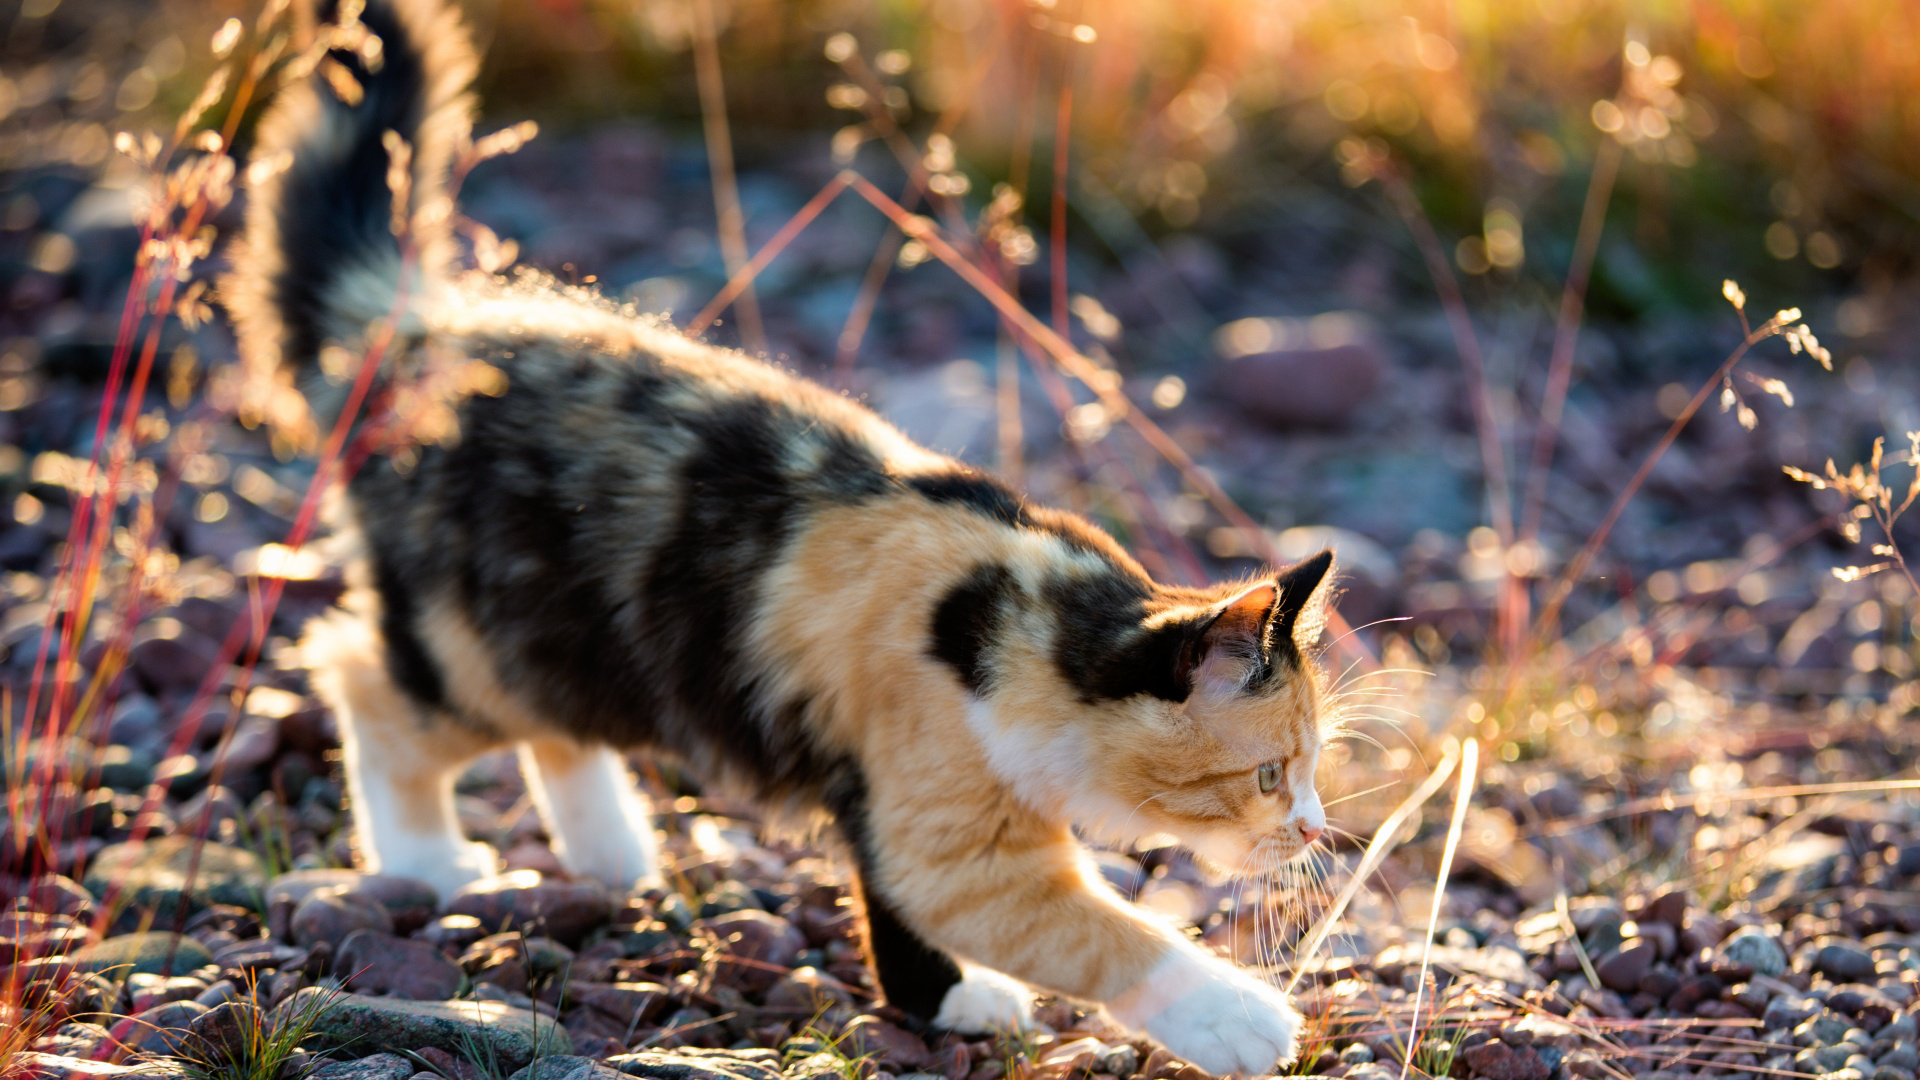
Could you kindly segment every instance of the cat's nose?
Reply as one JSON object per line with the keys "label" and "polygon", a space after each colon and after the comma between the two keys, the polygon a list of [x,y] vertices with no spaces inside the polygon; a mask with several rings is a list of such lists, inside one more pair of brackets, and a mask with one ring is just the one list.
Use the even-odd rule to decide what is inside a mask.
{"label": "cat's nose", "polygon": [[1296,823],[1298,829],[1305,844],[1310,845],[1314,842],[1323,834],[1324,830],[1322,826],[1314,825],[1303,820]]}

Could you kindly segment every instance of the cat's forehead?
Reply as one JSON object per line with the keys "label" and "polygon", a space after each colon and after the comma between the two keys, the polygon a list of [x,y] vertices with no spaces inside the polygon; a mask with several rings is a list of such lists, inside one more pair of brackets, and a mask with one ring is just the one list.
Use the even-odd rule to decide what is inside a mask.
{"label": "cat's forehead", "polygon": [[1222,740],[1230,745],[1280,756],[1291,756],[1316,750],[1321,742],[1321,725],[1317,697],[1311,680],[1297,675],[1267,688],[1259,695],[1250,695],[1225,711],[1220,718]]}

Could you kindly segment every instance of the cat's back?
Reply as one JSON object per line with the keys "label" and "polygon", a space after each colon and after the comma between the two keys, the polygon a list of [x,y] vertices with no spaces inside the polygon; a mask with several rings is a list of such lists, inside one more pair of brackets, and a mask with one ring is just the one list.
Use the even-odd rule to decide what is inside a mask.
{"label": "cat's back", "polygon": [[689,340],[658,320],[622,313],[582,296],[485,290],[456,297],[427,318],[424,346],[448,359],[486,362],[504,376],[498,394],[476,394],[457,404],[457,438],[366,464],[350,485],[350,509],[383,605],[383,632],[396,653],[422,657],[411,690],[431,700],[451,700],[444,654],[484,651],[501,687],[542,703],[542,714],[565,717],[579,735],[619,742],[649,740],[660,731],[635,731],[636,718],[671,713],[711,716],[759,712],[739,635],[766,599],[767,580],[793,542],[833,508],[916,499],[915,478],[958,471],[953,460],[920,448],[865,407],[772,365]]}

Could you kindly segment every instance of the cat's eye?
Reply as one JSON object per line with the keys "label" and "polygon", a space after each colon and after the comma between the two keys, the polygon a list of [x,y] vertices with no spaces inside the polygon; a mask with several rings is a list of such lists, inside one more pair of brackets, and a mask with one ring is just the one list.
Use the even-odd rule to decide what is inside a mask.
{"label": "cat's eye", "polygon": [[1281,766],[1277,763],[1268,763],[1259,767],[1256,773],[1260,791],[1264,794],[1272,792],[1279,782],[1281,777]]}

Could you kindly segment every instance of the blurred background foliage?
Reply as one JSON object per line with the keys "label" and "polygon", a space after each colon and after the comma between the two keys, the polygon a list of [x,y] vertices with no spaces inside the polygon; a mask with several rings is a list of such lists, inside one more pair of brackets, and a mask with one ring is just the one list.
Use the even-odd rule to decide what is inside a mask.
{"label": "blurred background foliage", "polygon": [[[866,126],[863,87],[822,54],[830,35],[851,32],[901,125],[921,135],[946,119],[975,194],[1011,178],[1041,201],[1051,172],[1043,166],[1057,87],[1073,85],[1074,210],[1085,219],[1122,205],[1152,234],[1191,229],[1227,235],[1287,210],[1304,186],[1323,198],[1360,178],[1351,165],[1369,150],[1392,149],[1444,235],[1463,237],[1455,260],[1490,293],[1557,291],[1599,140],[1615,137],[1628,148],[1594,285],[1593,310],[1618,317],[1718,303],[1717,280],[1738,266],[1756,292],[1805,295],[1856,282],[1868,293],[1888,288],[1912,267],[1920,209],[1920,10],[1901,0],[1686,2],[1575,0],[1445,3],[1398,0],[891,0],[714,0],[728,101],[741,165],[833,152],[835,130]],[[0,83],[0,153],[16,167],[38,160],[98,168],[124,115],[177,116],[205,78],[208,36],[228,16],[253,16],[242,2],[22,0],[6,20],[8,68]],[[690,54],[694,21],[690,0],[489,0],[468,6],[488,58],[481,89],[491,114],[535,117],[558,132],[627,117],[694,129],[701,119]],[[1864,330],[1873,309],[1856,304],[1840,330]]]}

